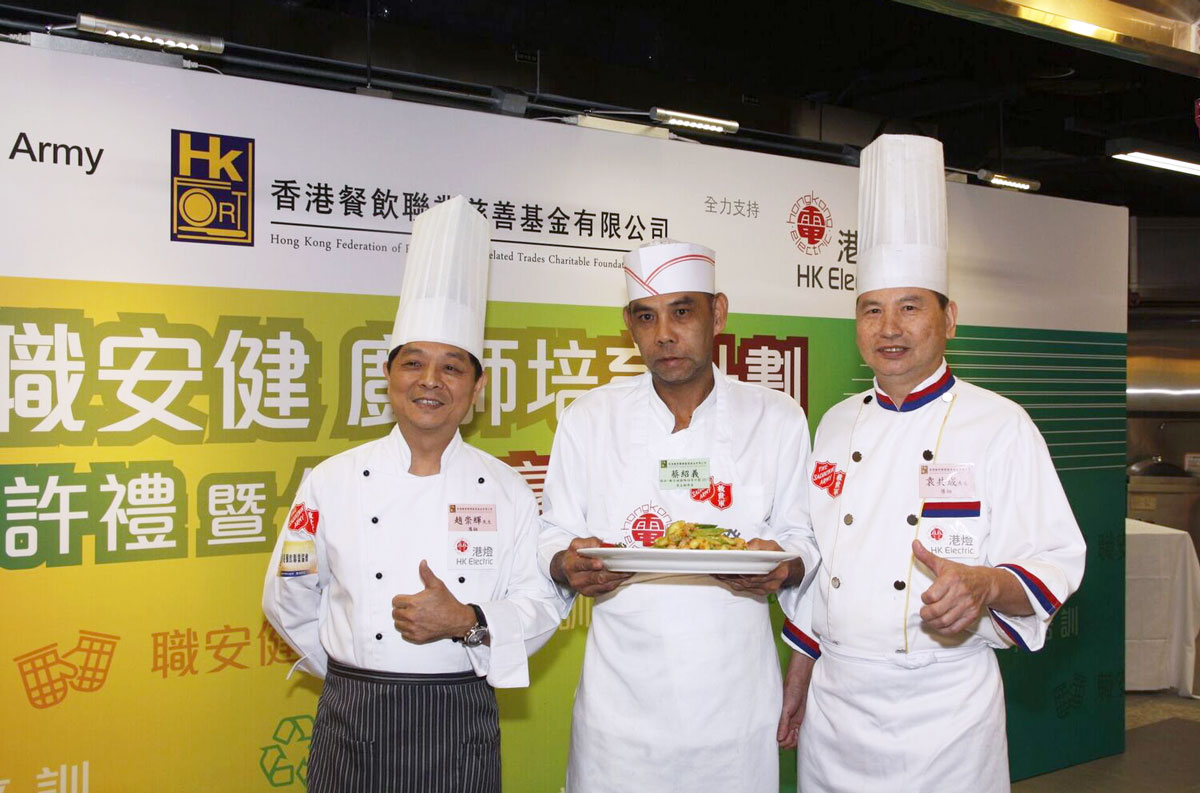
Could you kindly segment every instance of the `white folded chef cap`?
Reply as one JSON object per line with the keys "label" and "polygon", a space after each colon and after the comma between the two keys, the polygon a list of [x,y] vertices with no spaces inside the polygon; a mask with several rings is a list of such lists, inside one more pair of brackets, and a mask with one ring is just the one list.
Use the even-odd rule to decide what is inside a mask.
{"label": "white folded chef cap", "polygon": [[624,255],[624,269],[629,301],[656,295],[679,292],[700,292],[715,294],[715,251],[699,244],[669,240],[655,240],[644,244]]}
{"label": "white folded chef cap", "polygon": [[947,211],[942,143],[933,138],[908,135],[882,135],[861,151],[859,176],[857,293],[862,294],[879,289],[898,287],[920,287],[948,296]]}
{"label": "white folded chef cap", "polygon": [[461,194],[426,211],[416,217],[404,272],[402,289],[389,349],[393,350],[411,341],[436,342],[458,346],[482,361],[490,256],[489,223]]}

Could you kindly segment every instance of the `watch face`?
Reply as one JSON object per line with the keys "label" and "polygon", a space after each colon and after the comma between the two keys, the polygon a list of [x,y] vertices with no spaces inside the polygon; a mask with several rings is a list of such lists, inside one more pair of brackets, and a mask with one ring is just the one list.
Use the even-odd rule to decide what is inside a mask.
{"label": "watch face", "polygon": [[463,641],[466,646],[475,647],[482,645],[489,635],[488,629],[485,626],[477,625],[469,630]]}

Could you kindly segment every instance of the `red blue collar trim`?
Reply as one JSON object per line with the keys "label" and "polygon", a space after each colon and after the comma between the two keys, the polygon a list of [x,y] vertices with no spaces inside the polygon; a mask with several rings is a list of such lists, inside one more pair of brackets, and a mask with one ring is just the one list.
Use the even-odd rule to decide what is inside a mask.
{"label": "red blue collar trim", "polygon": [[956,381],[948,365],[942,376],[935,382],[920,390],[909,394],[901,405],[897,406],[887,395],[875,389],[876,404],[885,409],[898,412],[909,412],[915,410],[937,399],[950,390]]}

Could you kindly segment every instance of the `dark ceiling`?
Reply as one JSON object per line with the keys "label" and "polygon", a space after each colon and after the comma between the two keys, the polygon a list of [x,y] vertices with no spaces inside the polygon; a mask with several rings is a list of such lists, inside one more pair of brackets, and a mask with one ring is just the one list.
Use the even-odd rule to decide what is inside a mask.
{"label": "dark ceiling", "polygon": [[945,144],[947,165],[972,170],[987,167],[1041,180],[1043,194],[1125,205],[1139,217],[1200,216],[1200,179],[1110,160],[1104,153],[1107,138],[1135,137],[1200,153],[1193,103],[1200,95],[1200,79],[885,0],[817,0],[764,4],[647,3],[634,0],[555,2],[276,0],[150,2],[146,0],[89,0],[87,7],[57,0],[0,6],[0,31],[63,22],[78,11],[226,38],[225,56],[191,56],[227,73],[350,90],[365,83],[369,36],[373,84],[409,82],[490,96],[489,87],[501,86],[529,96],[531,117],[543,106],[648,109],[652,104],[739,120],[745,131],[731,144],[764,150],[788,150],[797,135],[837,144],[866,142],[837,138],[811,119],[854,118],[870,132],[922,130],[937,135]]}

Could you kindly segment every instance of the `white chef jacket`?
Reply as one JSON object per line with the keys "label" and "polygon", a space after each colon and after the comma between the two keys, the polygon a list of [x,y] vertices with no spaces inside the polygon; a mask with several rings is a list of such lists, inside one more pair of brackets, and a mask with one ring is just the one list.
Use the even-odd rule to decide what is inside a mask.
{"label": "white chef jacket", "polygon": [[[692,791],[778,791],[778,754],[774,735],[781,704],[781,681],[766,599],[734,592],[710,576],[661,576],[642,574],[596,600],[574,707],[567,785],[569,793],[687,790]],[[740,531],[743,537],[772,539],[801,555],[810,570],[817,559],[808,517],[806,484],[795,462],[805,458],[810,443],[802,409],[787,395],[727,378],[714,368],[716,387],[694,412],[688,429],[673,433],[675,418],[654,390],[650,373],[594,389],[564,410],[556,433],[544,490],[540,554],[544,571],[573,538],[595,536],[608,543],[647,544],[673,520],[712,523]],[[673,489],[659,486],[661,460],[707,459],[710,469],[710,487]],[[560,588],[564,616],[573,602],[574,590]]]}
{"label": "white chef jacket", "polygon": [[[808,593],[786,592],[779,599],[788,617],[783,637],[793,648],[811,656],[836,655],[838,664],[874,664],[870,679],[881,680],[879,696],[836,689],[835,681],[825,693],[814,674],[813,695],[835,711],[824,720],[845,731],[853,707],[886,712],[907,707],[900,686],[912,686],[909,699],[933,694],[934,706],[924,709],[925,736],[960,733],[964,698],[979,696],[994,704],[999,677],[990,651],[984,660],[970,657],[987,648],[1041,649],[1053,614],[1081,582],[1086,547],[1044,442],[1026,411],[1008,399],[955,378],[944,363],[898,407],[877,387],[833,406],[820,423],[807,469],[813,525],[823,560]],[[920,618],[921,594],[934,582],[931,573],[914,560],[910,544],[917,538],[937,556],[1005,569],[1022,584],[1035,613],[1024,617],[991,612],[958,637],[945,637],[924,627]],[[954,753],[944,753],[961,772],[967,757],[966,780],[1003,749],[1003,709],[990,704],[977,714],[991,726],[978,732],[977,750],[956,743]],[[818,733],[822,719],[806,717],[801,736],[801,778],[806,775],[804,741],[817,764],[838,762],[837,746],[848,747],[846,736]],[[913,672],[957,661],[974,665],[972,676]],[[879,778],[917,791],[899,780],[897,762],[881,765]],[[846,771],[829,777],[848,779],[861,763],[862,752],[845,757]],[[961,697],[943,687],[946,679],[963,679]],[[916,755],[932,745],[913,735]],[[1000,789],[1007,789],[1007,763]]]}
{"label": "white chef jacket", "polygon": [[[302,657],[299,668],[324,678],[329,657],[352,667],[389,672],[446,673],[474,670],[494,687],[523,687],[529,684],[527,657],[546,643],[559,624],[554,587],[537,571],[537,507],[535,497],[518,474],[497,459],[463,442],[457,432],[442,455],[440,473],[430,476],[410,475],[411,453],[397,426],[390,434],[327,459],[314,468],[297,493],[289,518],[300,508],[316,515],[298,529],[282,528],[264,580],[263,610],[272,625]],[[445,639],[425,644],[408,643],[394,627],[391,601],[396,594],[415,594],[425,589],[417,568],[423,559],[460,602],[478,604],[485,613],[492,643],[473,648]],[[487,539],[495,562],[476,569],[450,569],[461,532],[452,530],[451,505],[482,505],[494,507],[495,529]],[[316,573],[281,575],[285,542],[315,544]]]}

